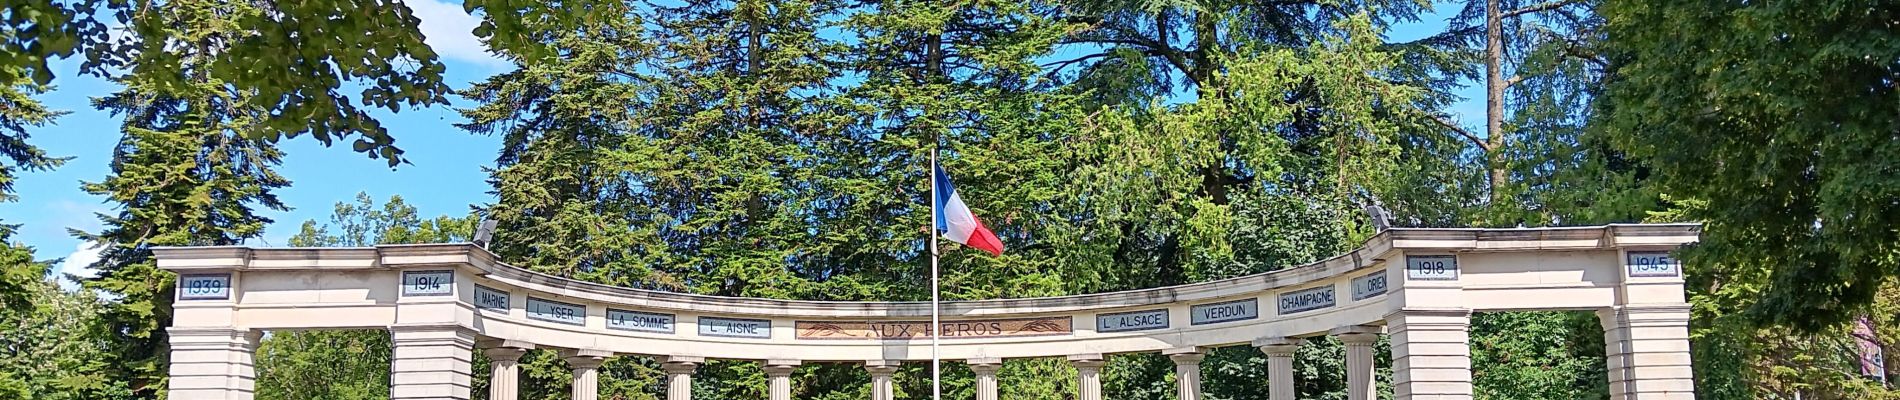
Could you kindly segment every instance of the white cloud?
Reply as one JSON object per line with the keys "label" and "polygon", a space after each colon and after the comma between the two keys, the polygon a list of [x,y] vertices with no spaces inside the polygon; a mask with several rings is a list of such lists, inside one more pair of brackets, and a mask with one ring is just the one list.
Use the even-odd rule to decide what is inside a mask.
{"label": "white cloud", "polygon": [[64,278],[68,275],[83,278],[88,278],[96,276],[97,271],[91,268],[92,264],[100,260],[100,253],[105,247],[100,243],[88,241],[80,243],[73,252],[65,256],[59,268],[57,279],[61,286],[69,290],[77,289],[77,285]]}
{"label": "white cloud", "polygon": [[480,23],[479,19],[465,12],[461,5],[442,2],[437,0],[413,0],[405,2],[421,22],[420,30],[425,36],[425,40],[443,59],[451,59],[475,64],[494,67],[504,67],[511,64],[490,53],[487,47],[472,32]]}

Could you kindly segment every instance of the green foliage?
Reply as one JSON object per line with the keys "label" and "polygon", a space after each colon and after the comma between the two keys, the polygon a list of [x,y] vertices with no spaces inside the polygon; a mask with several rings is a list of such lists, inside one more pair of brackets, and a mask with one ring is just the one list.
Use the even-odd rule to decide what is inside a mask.
{"label": "green foliage", "polygon": [[1495,399],[1606,399],[1610,397],[1603,351],[1605,347],[1603,331],[1597,316],[1590,312],[1567,311],[1563,312],[1518,312],[1482,313],[1473,316],[1471,338],[1474,395],[1478,398]]}
{"label": "green foliage", "polygon": [[1889,24],[1900,8],[1888,2],[1814,0],[1771,2],[1677,2],[1609,1],[1603,8],[1614,53],[1630,60],[1608,88],[1613,108],[1611,142],[1647,162],[1664,193],[1708,202],[1689,216],[1707,222],[1697,262],[1729,264],[1772,271],[1772,279],[1749,311],[1753,318],[1815,333],[1851,318],[1872,301],[1881,283],[1900,272],[1900,216],[1891,200],[1900,197],[1900,169],[1894,165],[1900,146],[1893,136],[1900,122],[1893,118],[1900,95],[1895,86],[1900,46]]}
{"label": "green foliage", "polygon": [[108,304],[89,291],[62,291],[53,278],[46,278],[53,266],[49,263],[22,261],[22,257],[30,257],[30,249],[14,245],[0,249],[0,265],[9,275],[26,270],[24,274],[32,278],[21,294],[26,305],[0,308],[0,397],[12,399],[55,400],[131,399],[134,394],[129,382],[115,375],[115,365],[121,358],[112,328],[102,317]]}

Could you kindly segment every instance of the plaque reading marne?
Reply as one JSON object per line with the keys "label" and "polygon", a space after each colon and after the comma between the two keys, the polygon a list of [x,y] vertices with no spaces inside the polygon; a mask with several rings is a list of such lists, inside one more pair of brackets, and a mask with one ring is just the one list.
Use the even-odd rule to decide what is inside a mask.
{"label": "plaque reading marne", "polygon": [[1208,304],[1196,305],[1191,308],[1192,325],[1199,325],[1255,319],[1260,314],[1257,299],[1250,298],[1242,300]]}
{"label": "plaque reading marne", "polygon": [[1161,309],[1105,314],[1098,314],[1097,319],[1098,323],[1097,332],[1121,332],[1163,329],[1169,327],[1169,316],[1168,309]]}
{"label": "plaque reading marne", "polygon": [[1379,271],[1370,274],[1354,278],[1352,281],[1353,293],[1353,300],[1357,301],[1385,294],[1388,288],[1387,281],[1387,277],[1385,271]]}
{"label": "plaque reading marne", "polygon": [[1279,302],[1278,315],[1286,315],[1332,307],[1336,305],[1333,285],[1318,287],[1294,292],[1284,293],[1279,296]]}
{"label": "plaque reading marne", "polygon": [[[795,321],[796,339],[823,340],[897,340],[928,339],[930,335],[929,321]],[[1068,335],[1073,333],[1072,319],[1067,317],[977,320],[954,320],[942,322],[944,339],[958,339]]]}
{"label": "plaque reading marne", "polygon": [[479,284],[475,285],[474,302],[478,309],[501,311],[508,311],[510,308],[510,296],[508,292],[486,287]]}

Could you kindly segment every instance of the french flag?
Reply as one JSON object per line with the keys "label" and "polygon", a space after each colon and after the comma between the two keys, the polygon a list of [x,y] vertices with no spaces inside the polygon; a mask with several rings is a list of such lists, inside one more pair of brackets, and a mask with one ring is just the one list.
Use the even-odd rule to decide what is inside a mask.
{"label": "french flag", "polygon": [[954,188],[947,174],[941,167],[934,167],[934,178],[937,191],[935,202],[937,229],[946,239],[1000,256],[1004,248],[997,236],[976,217],[961,198]]}

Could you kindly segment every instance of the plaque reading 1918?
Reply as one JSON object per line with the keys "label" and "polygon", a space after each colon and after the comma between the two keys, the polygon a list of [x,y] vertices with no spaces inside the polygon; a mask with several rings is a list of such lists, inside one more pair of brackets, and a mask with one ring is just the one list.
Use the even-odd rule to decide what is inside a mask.
{"label": "plaque reading 1918", "polygon": [[1353,295],[1353,300],[1358,301],[1385,294],[1388,289],[1386,272],[1382,271],[1379,271],[1352,279]]}
{"label": "plaque reading 1918", "polygon": [[1242,300],[1198,305],[1191,307],[1191,325],[1199,325],[1246,320],[1252,320],[1259,316],[1258,300],[1250,298]]}
{"label": "plaque reading 1918", "polygon": [[1336,305],[1336,301],[1333,285],[1329,285],[1320,287],[1280,294],[1278,315],[1286,315],[1332,307]]}
{"label": "plaque reading 1918", "polygon": [[702,336],[712,336],[769,339],[771,334],[771,325],[770,320],[706,317],[699,317],[698,322],[699,329],[698,333]]}
{"label": "plaque reading 1918", "polygon": [[1407,256],[1406,280],[1459,280],[1459,272],[1456,257],[1449,255],[1433,255],[1429,256]]}
{"label": "plaque reading 1918", "polygon": [[229,300],[231,293],[231,274],[217,274],[215,275],[184,275],[179,278],[178,297],[182,300]]}
{"label": "plaque reading 1918", "polygon": [[1680,264],[1666,252],[1627,252],[1628,261],[1627,265],[1629,277],[1676,277],[1681,275]]}
{"label": "plaque reading 1918", "polygon": [[510,308],[510,300],[509,293],[480,285],[475,285],[474,298],[474,303],[477,308],[487,310],[508,311]]}
{"label": "plaque reading 1918", "polygon": [[644,312],[621,310],[609,308],[606,315],[606,326],[610,329],[646,332],[671,333],[675,331],[674,325],[675,317],[671,314],[652,313]]}
{"label": "plaque reading 1918", "polygon": [[532,319],[574,325],[585,325],[585,307],[581,305],[541,299],[530,296],[527,300],[527,316]]}
{"label": "plaque reading 1918", "polygon": [[407,271],[403,272],[402,291],[402,296],[442,296],[452,294],[454,271],[440,270],[442,271]]}
{"label": "plaque reading 1918", "polygon": [[1150,310],[1097,315],[1098,324],[1097,332],[1120,332],[1164,329],[1169,326],[1169,314],[1167,309]]}

